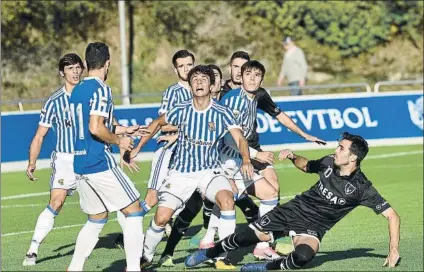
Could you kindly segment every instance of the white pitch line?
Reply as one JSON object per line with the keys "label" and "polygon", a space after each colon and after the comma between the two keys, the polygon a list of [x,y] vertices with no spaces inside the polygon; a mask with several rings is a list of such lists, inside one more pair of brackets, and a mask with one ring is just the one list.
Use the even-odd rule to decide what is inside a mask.
{"label": "white pitch line", "polygon": [[[46,206],[46,203],[42,204],[26,204],[8,205],[1,205],[1,209],[12,208],[26,208],[33,207]],[[78,202],[65,202],[64,206],[69,205],[75,205],[80,203]]]}

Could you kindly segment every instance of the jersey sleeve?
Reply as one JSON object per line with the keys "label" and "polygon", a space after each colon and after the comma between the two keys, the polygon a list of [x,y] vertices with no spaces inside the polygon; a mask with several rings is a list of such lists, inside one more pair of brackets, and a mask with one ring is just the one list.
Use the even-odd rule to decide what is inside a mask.
{"label": "jersey sleeve", "polygon": [[390,205],[379,193],[371,184],[372,183],[368,183],[363,188],[360,200],[360,205],[365,206],[370,208],[377,214],[379,214],[391,207]]}
{"label": "jersey sleeve", "polygon": [[229,108],[226,108],[224,112],[224,116],[223,120],[226,127],[229,130],[236,128],[237,129],[241,129],[241,127],[236,120],[235,116]]}
{"label": "jersey sleeve", "polygon": [[90,100],[90,115],[96,115],[101,116],[106,118],[109,117],[109,112],[111,111],[112,103],[111,89],[109,87],[105,86],[100,87],[99,85],[99,87],[93,94]]}
{"label": "jersey sleeve", "polygon": [[327,156],[326,156],[318,160],[309,160],[306,166],[306,172],[309,173],[319,173],[319,172],[328,168],[328,166],[331,166],[334,160],[333,156],[331,155]]}
{"label": "jersey sleeve", "polygon": [[43,126],[44,127],[48,127],[48,128],[52,127],[53,121],[55,117],[55,112],[54,101],[50,99],[48,99],[45,103],[42,109],[40,114],[40,118],[39,125]]}
{"label": "jersey sleeve", "polygon": [[257,94],[258,108],[273,117],[275,117],[281,113],[281,109],[277,106],[268,93],[265,89],[260,89]]}
{"label": "jersey sleeve", "polygon": [[184,108],[179,106],[172,108],[171,110],[165,113],[165,119],[168,124],[175,126],[179,126],[182,122],[183,112]]}
{"label": "jersey sleeve", "polygon": [[161,105],[158,111],[158,115],[162,115],[166,113],[171,109],[172,109],[175,103],[176,99],[176,94],[175,90],[174,90],[170,88],[166,89],[164,93],[163,93]]}

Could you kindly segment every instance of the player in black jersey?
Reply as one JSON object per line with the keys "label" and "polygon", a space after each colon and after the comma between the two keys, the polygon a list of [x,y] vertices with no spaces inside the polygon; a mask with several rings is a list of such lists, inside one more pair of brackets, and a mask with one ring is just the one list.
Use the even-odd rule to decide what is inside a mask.
{"label": "player in black jersey", "polygon": [[295,249],[292,253],[277,260],[266,263],[257,263],[245,264],[240,271],[258,271],[295,269],[303,266],[313,259],[319,248],[320,243],[325,233],[357,206],[361,205],[373,209],[376,214],[382,214],[389,222],[389,233],[390,237],[389,252],[383,266],[395,267],[400,258],[398,250],[400,229],[400,219],[397,213],[390,205],[378,192],[360,169],[360,164],[368,152],[368,144],[362,137],[344,132],[334,155],[326,156],[318,160],[309,160],[293,153],[289,150],[282,150],[279,156],[280,160],[290,159],[296,167],[307,173],[318,173],[319,181],[308,190],[297,196],[292,200],[275,208],[252,224],[244,231],[235,233],[217,243],[213,248],[197,251],[186,258],[185,264],[189,267],[194,266],[227,251],[231,251],[241,247],[245,247],[255,244],[260,241],[269,241],[277,237],[288,236],[292,238]]}

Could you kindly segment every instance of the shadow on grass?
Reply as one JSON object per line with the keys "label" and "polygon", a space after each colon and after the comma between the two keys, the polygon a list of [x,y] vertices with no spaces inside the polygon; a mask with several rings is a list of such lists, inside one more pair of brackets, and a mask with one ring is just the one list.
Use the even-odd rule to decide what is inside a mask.
{"label": "shadow on grass", "polygon": [[356,248],[352,249],[349,249],[341,251],[318,252],[317,256],[308,264],[304,268],[311,268],[319,266],[324,263],[329,262],[349,259],[366,257],[379,258],[385,259],[387,256],[385,255],[377,254],[370,252],[374,250],[373,248]]}

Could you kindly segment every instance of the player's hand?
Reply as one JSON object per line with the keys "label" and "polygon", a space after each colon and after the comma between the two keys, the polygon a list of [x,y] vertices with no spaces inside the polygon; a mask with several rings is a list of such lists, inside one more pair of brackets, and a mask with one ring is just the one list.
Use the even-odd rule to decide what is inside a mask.
{"label": "player's hand", "polygon": [[243,177],[246,179],[252,179],[254,171],[253,165],[250,163],[250,159],[248,162],[243,162],[243,163],[240,169],[241,172]]}
{"label": "player's hand", "polygon": [[259,151],[256,155],[256,159],[257,159],[263,162],[266,162],[272,165],[273,163],[274,165],[275,157],[273,152],[265,151]]}
{"label": "player's hand", "polygon": [[314,136],[307,134],[305,137],[306,140],[311,142],[315,142],[320,145],[325,145],[327,144],[326,141],[320,139]]}
{"label": "player's hand", "polygon": [[133,149],[134,145],[134,141],[133,139],[129,137],[123,136],[124,137],[119,137],[118,144],[118,145],[120,149],[124,149],[126,151],[131,151]]}
{"label": "player's hand", "polygon": [[164,146],[165,150],[167,148],[177,141],[178,137],[178,134],[172,134],[170,135],[163,135],[158,137],[157,139],[157,143],[158,143],[162,141],[167,141],[168,143]]}
{"label": "player's hand", "polygon": [[130,152],[123,150],[125,149],[120,149],[120,155],[121,153],[120,159],[120,163],[121,169],[125,169],[124,168],[125,165],[129,170],[132,173],[141,171],[138,165],[136,164],[135,160],[130,158],[125,158],[124,160],[124,157],[129,156],[125,154],[128,152],[128,153]]}
{"label": "player's hand", "polygon": [[293,159],[294,157],[294,152],[293,154],[292,150],[288,149],[285,149],[281,150],[279,154],[279,158],[280,160],[284,160],[288,158],[289,159]]}
{"label": "player's hand", "polygon": [[138,126],[138,130],[136,131],[131,135],[136,136],[137,136],[141,137],[150,135],[152,133],[148,130],[148,126]]}
{"label": "player's hand", "polygon": [[34,177],[34,175],[33,175],[36,168],[36,165],[34,164],[29,164],[27,168],[26,173],[28,177],[31,181],[35,181],[39,178]]}
{"label": "player's hand", "polygon": [[395,250],[390,250],[389,254],[385,260],[385,261],[382,267],[387,266],[391,268],[395,267],[399,262],[400,258],[400,257],[399,253],[397,249],[393,249]]}

